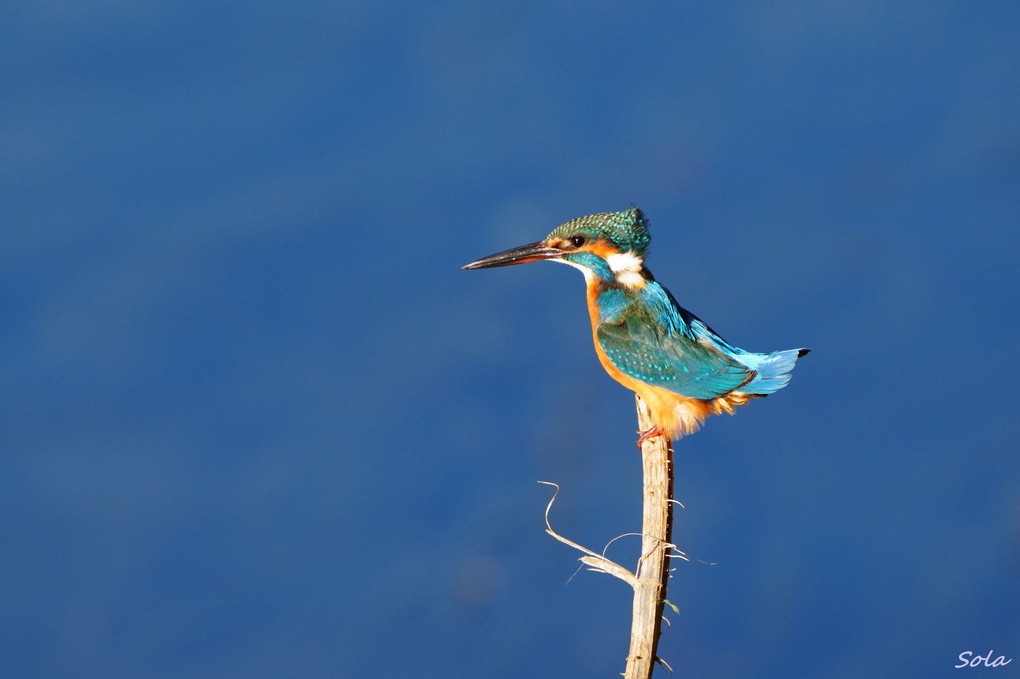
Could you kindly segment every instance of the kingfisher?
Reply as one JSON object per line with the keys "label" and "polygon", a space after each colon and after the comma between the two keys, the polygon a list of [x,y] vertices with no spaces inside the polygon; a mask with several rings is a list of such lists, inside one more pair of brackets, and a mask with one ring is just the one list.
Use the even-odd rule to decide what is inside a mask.
{"label": "kingfisher", "polygon": [[745,405],[750,399],[768,396],[788,384],[796,361],[810,351],[803,348],[761,353],[750,352],[728,343],[699,318],[679,305],[671,293],[656,281],[643,261],[650,242],[647,219],[639,208],[633,206],[627,211],[594,214],[575,219],[558,226],[543,240],[485,257],[461,267],[467,270],[507,266],[543,260],[565,263],[583,272],[587,290],[587,302],[596,354],[607,373],[619,383],[637,393],[648,405],[653,426],[639,433],[638,445],[651,436],[665,435],[674,440],[698,430],[710,414],[733,413],[735,407]]}

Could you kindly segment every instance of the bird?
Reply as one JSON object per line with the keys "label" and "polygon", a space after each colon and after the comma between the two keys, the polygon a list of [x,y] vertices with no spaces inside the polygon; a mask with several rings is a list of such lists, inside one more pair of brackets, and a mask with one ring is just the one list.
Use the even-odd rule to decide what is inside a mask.
{"label": "bird", "polygon": [[810,351],[807,347],[756,354],[730,344],[697,316],[680,306],[670,292],[655,280],[644,261],[651,240],[645,215],[633,204],[629,210],[586,215],[559,225],[543,240],[487,256],[461,267],[466,270],[509,266],[545,260],[569,265],[583,272],[587,291],[586,296],[596,354],[602,366],[612,378],[641,397],[649,408],[652,426],[639,433],[638,446],[651,437],[663,435],[674,440],[698,431],[708,416],[721,413],[734,414],[735,408],[778,391],[789,383],[796,361]]}

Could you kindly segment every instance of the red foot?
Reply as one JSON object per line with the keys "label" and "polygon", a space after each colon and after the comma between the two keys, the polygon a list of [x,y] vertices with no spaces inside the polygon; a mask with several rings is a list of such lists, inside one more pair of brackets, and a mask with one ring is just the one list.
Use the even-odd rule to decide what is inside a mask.
{"label": "red foot", "polygon": [[637,440],[637,447],[640,449],[645,441],[656,436],[663,436],[667,433],[662,428],[656,425],[644,431],[639,431],[639,436]]}

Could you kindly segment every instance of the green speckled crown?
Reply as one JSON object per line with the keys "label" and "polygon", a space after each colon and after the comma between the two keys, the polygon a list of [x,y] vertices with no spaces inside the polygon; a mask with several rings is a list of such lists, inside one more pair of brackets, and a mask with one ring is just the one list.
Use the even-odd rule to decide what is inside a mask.
{"label": "green speckled crown", "polygon": [[575,234],[582,234],[593,240],[601,238],[608,240],[625,252],[630,251],[642,257],[650,242],[646,219],[639,208],[633,207],[623,212],[593,214],[572,220],[559,226],[549,235],[549,239],[568,239]]}

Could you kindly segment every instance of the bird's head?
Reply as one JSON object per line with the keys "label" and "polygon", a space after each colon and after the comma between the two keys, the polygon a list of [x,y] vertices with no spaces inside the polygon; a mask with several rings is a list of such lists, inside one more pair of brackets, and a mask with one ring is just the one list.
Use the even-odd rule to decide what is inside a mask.
{"label": "bird's head", "polygon": [[633,207],[623,212],[594,214],[572,220],[557,227],[544,240],[495,254],[465,265],[463,269],[478,269],[512,265],[541,260],[560,261],[582,270],[587,280],[614,281],[628,287],[643,287],[649,275],[643,264],[644,255],[650,241],[646,220],[639,208]]}

